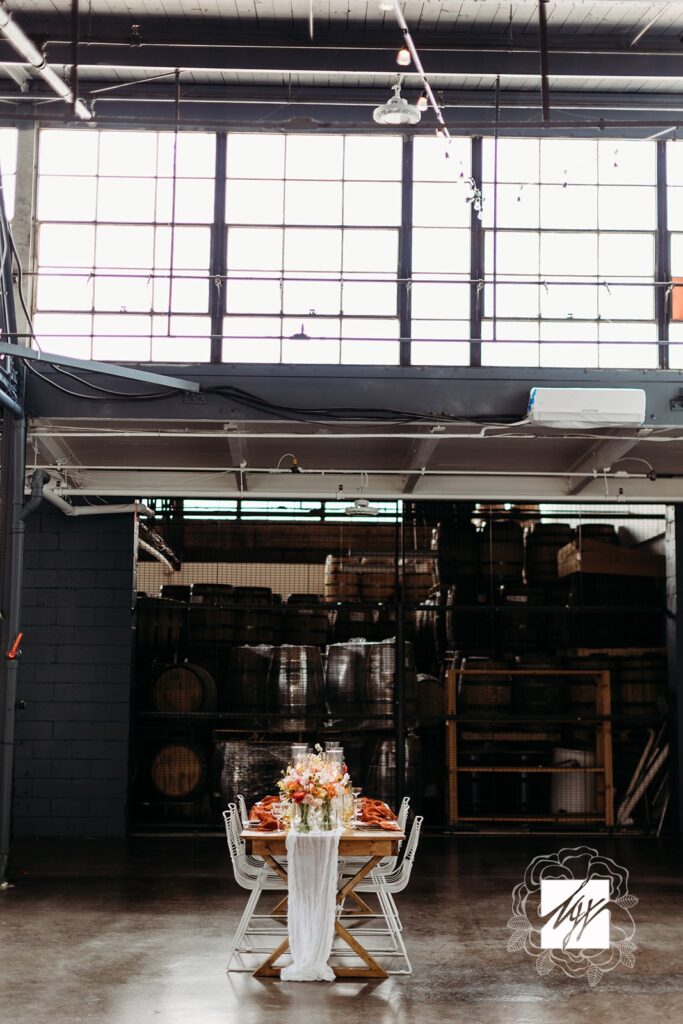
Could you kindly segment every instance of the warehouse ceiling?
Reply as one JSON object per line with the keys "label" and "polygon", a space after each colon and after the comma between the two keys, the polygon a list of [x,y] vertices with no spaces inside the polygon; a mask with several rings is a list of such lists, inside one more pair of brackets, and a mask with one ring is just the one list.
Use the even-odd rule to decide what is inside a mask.
{"label": "warehouse ceiling", "polygon": [[[81,0],[78,21],[78,50],[74,50],[70,0],[13,0],[8,6],[18,24],[43,48],[48,62],[66,79],[76,58],[80,95],[95,102],[96,117],[102,124],[108,119],[173,120],[178,112],[181,123],[298,127],[341,125],[371,128],[370,108],[385,100],[399,70],[405,73],[404,91],[421,88],[415,68],[398,69],[395,56],[402,39],[393,11],[375,0],[335,3],[328,0],[203,0],[193,5],[174,0]],[[683,78],[680,74],[683,3],[676,2],[550,0],[545,6],[548,26],[548,72],[554,121],[581,135],[581,122],[597,119],[633,121],[680,116]],[[411,0],[401,5],[428,74],[454,130],[491,130],[494,82],[500,78],[500,123],[532,124],[541,120],[538,6],[535,0],[512,3]],[[46,88],[6,42],[0,46],[2,117],[31,112],[36,103],[43,119],[63,116],[63,104],[49,99]],[[647,137],[647,129],[633,125],[621,131]],[[433,117],[426,115],[422,127],[433,131]],[[180,104],[176,106],[175,71],[178,75]]]}
{"label": "warehouse ceiling", "polygon": [[[680,406],[681,378],[676,372],[644,373],[625,371],[609,374],[610,386],[644,387],[647,398],[647,425],[641,429],[550,429],[524,423],[530,385],[560,387],[579,382],[571,371],[368,369],[364,380],[349,369],[283,366],[256,373],[254,368],[181,368],[202,385],[199,395],[174,395],[152,402],[69,398],[39,380],[32,390],[34,413],[29,436],[29,470],[46,467],[69,495],[93,495],[282,498],[456,499],[510,501],[625,501],[662,502],[683,500],[683,411]],[[600,370],[583,374],[585,387],[598,386]],[[230,381],[231,387],[215,386],[217,380]]]}

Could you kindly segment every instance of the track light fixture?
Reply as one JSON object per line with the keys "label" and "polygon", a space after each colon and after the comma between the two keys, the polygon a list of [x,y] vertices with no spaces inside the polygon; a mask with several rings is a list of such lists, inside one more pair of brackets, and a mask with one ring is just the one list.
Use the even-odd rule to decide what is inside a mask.
{"label": "track light fixture", "polygon": [[410,65],[412,60],[411,54],[408,48],[404,44],[398,51],[396,55],[396,62],[399,66],[406,67]]}

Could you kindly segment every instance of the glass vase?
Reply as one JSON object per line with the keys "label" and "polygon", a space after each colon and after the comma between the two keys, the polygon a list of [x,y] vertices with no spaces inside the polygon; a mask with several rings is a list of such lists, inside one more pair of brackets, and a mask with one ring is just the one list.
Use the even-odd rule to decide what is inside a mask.
{"label": "glass vase", "polygon": [[297,810],[294,825],[295,831],[302,833],[307,833],[311,831],[311,826],[309,822],[309,814],[310,808],[308,804],[304,803],[297,804]]}

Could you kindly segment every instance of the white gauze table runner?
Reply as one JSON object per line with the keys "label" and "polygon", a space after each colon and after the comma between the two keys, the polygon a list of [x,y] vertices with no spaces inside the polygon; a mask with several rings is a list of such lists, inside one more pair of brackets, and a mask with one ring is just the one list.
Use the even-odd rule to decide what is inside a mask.
{"label": "white gauze table runner", "polygon": [[333,981],[335,976],[328,962],[333,943],[338,870],[338,852],[341,829],[327,832],[301,834],[291,829],[286,838],[288,865],[288,932],[292,963],[281,971],[281,981]]}

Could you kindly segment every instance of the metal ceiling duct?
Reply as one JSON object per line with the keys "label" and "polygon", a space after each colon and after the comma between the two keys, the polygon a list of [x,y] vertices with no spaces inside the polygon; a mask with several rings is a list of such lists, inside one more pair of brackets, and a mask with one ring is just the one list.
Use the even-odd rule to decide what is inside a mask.
{"label": "metal ceiling duct", "polygon": [[0,32],[9,42],[24,60],[31,65],[53,91],[68,104],[73,104],[75,113],[78,118],[85,121],[93,121],[94,115],[86,105],[79,99],[75,98],[70,87],[48,64],[44,56],[4,7],[0,6]]}

